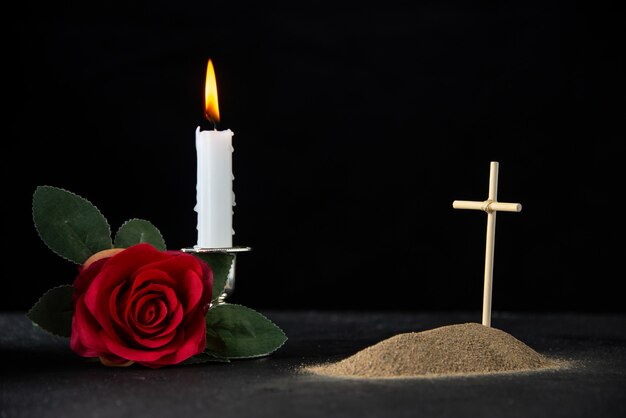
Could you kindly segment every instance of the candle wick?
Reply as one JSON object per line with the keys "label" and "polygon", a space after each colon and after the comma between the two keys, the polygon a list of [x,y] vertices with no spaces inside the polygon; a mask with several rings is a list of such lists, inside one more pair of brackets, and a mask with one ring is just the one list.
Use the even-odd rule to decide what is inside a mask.
{"label": "candle wick", "polygon": [[213,120],[212,119],[213,130],[217,130],[217,121]]}

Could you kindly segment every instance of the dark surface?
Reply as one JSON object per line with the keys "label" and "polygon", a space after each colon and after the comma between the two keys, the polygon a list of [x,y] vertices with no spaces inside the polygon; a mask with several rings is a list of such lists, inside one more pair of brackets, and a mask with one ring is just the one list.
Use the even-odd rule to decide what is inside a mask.
{"label": "dark surface", "polygon": [[96,363],[85,363],[71,352],[66,341],[48,335],[36,328],[21,314],[3,314],[0,318],[0,356],[2,364],[0,417],[185,417],[200,416],[221,417],[382,417],[427,416],[440,417],[622,417],[626,415],[626,315],[524,314],[495,314],[492,325],[509,333],[543,354],[569,360],[572,364],[568,369],[528,373],[430,379],[376,380],[345,380],[319,377],[298,373],[302,365],[344,358],[367,346],[401,332],[420,331],[446,325],[479,320],[478,314],[450,313],[404,313],[280,311],[266,311],[266,315],[283,328],[290,338],[284,347],[269,358],[221,364],[170,367],[157,370],[134,367],[123,369],[108,368]]}

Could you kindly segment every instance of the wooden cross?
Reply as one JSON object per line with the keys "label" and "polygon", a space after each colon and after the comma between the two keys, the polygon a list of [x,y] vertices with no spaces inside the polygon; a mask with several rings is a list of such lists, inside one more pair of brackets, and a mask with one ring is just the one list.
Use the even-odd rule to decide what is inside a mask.
{"label": "wooden cross", "polygon": [[520,212],[523,206],[519,203],[505,203],[497,201],[497,190],[499,162],[492,161],[490,165],[489,194],[486,201],[469,201],[455,200],[453,203],[453,208],[458,209],[463,209],[482,210],[487,213],[486,249],[485,256],[484,287],[482,324],[486,326],[491,326],[491,309],[492,291],[493,273],[494,253],[496,214],[499,211],[512,212]]}

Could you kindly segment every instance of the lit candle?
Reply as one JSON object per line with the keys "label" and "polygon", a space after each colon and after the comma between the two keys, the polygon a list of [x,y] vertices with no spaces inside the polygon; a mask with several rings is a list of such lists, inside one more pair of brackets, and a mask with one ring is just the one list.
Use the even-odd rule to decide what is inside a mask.
{"label": "lit candle", "polygon": [[213,65],[209,58],[207,69],[205,89],[205,117],[213,124],[214,130],[201,131],[199,126],[196,131],[197,167],[197,200],[196,204],[198,239],[196,248],[232,248],[232,219],[234,202],[232,164],[232,140],[233,132],[229,130],[217,131],[216,126],[220,119],[215,75]]}

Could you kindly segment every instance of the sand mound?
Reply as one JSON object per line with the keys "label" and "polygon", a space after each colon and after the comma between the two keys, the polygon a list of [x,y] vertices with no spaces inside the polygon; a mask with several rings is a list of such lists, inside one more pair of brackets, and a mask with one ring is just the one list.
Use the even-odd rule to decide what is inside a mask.
{"label": "sand mound", "polygon": [[409,333],[399,334],[360,351],[352,356],[335,363],[307,367],[304,371],[328,376],[377,378],[431,376],[465,374],[475,374],[516,371],[525,371],[553,367],[557,365],[556,361],[546,358],[506,332],[476,323],[467,323],[437,328],[417,333]]}

